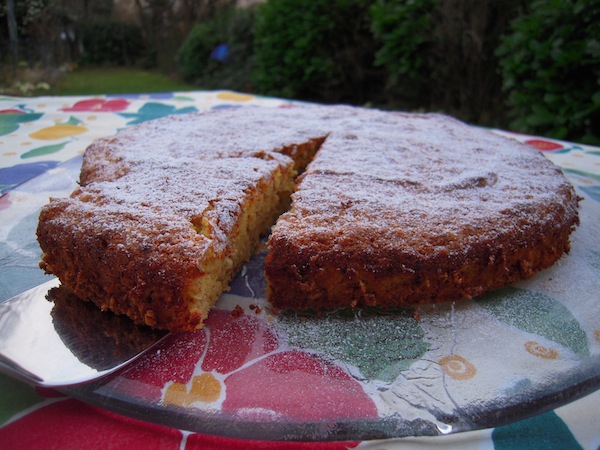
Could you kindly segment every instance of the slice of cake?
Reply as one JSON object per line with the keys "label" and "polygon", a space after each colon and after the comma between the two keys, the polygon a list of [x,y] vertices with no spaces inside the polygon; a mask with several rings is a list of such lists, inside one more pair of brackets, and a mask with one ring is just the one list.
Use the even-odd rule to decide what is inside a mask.
{"label": "slice of cake", "polygon": [[[440,115],[413,115],[337,106],[333,107],[249,108],[168,117],[133,127],[90,145],[84,156],[79,188],[67,199],[53,199],[41,212],[37,235],[43,252],[41,266],[83,299],[153,327],[175,331],[197,329],[241,265],[250,257],[261,236],[277,220],[270,239],[266,268],[269,300],[279,308],[313,309],[378,305],[386,307],[450,300],[473,296],[527,277],[554,263],[569,247],[569,235],[578,221],[576,195],[563,174],[536,150]],[[291,211],[276,219],[288,208],[296,174],[309,164],[295,192]]]}
{"label": "slice of cake", "polygon": [[46,272],[54,274],[80,298],[94,302],[102,309],[126,315],[138,323],[169,330],[188,330],[200,327],[208,312],[242,264],[249,258],[264,233],[288,206],[296,172],[313,156],[324,137],[316,128],[305,132],[292,124],[303,115],[298,111],[282,112],[279,120],[273,110],[247,109],[242,112],[225,111],[214,113],[170,117],[128,129],[111,138],[98,140],[85,151],[79,187],[68,199],[53,199],[41,212],[37,234],[43,253],[41,266]]}

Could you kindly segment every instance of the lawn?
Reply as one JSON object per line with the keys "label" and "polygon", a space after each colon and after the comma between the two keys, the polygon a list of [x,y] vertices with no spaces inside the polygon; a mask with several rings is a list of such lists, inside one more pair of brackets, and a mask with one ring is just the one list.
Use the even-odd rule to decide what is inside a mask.
{"label": "lawn", "polygon": [[188,91],[200,88],[163,74],[136,69],[114,68],[95,68],[93,69],[81,69],[71,72],[53,86],[47,94],[56,95],[78,95],[111,94],[146,93],[176,91]]}

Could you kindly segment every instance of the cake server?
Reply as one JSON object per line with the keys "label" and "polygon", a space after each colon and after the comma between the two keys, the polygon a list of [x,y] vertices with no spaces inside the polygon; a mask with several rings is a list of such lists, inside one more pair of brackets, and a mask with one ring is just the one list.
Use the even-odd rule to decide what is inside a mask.
{"label": "cake server", "polygon": [[106,376],[136,359],[163,338],[167,334],[134,325],[129,319],[104,312],[86,302],[79,300],[73,302],[70,310],[61,312],[62,303],[50,301],[49,297],[60,289],[59,279],[54,279],[14,297],[0,304],[0,370],[34,385],[46,387],[58,387],[78,384]]}

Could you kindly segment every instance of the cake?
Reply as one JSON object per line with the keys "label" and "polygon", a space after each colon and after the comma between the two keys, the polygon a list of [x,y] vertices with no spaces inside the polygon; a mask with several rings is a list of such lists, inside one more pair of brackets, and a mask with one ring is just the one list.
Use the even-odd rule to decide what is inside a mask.
{"label": "cake", "polygon": [[278,308],[311,309],[372,306],[393,307],[471,297],[527,277],[555,263],[569,248],[569,235],[578,222],[576,194],[560,170],[534,149],[439,114],[407,114],[341,106],[308,106],[291,108],[248,108],[172,116],[135,126],[93,143],[84,154],[79,186],[68,199],[52,199],[41,211],[37,235],[43,252],[41,268],[55,275],[78,297],[152,327],[174,331],[198,329],[230,281],[273,224],[265,267],[269,301]]}

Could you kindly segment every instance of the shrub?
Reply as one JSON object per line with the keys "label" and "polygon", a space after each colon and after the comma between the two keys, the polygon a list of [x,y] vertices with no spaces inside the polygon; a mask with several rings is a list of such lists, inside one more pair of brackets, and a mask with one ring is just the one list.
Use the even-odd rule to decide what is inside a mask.
{"label": "shrub", "polygon": [[386,91],[392,106],[410,109],[439,110],[470,122],[498,126],[504,123],[505,105],[501,90],[501,81],[497,68],[498,61],[494,54],[501,36],[510,20],[515,17],[520,0],[497,0],[492,2],[476,0],[376,0],[371,10],[373,32],[382,44],[377,53],[376,63],[387,69],[389,75]]}
{"label": "shrub", "polygon": [[381,42],[376,54],[375,63],[379,66],[385,67],[388,73],[386,89],[389,94],[395,97],[394,102],[399,102],[403,107],[411,109],[421,107],[429,104],[430,91],[430,73],[431,69],[429,59],[433,43],[432,32],[432,13],[439,0],[417,0],[409,1],[387,0],[377,0],[370,9],[372,20],[371,27],[375,37]]}
{"label": "shrub", "polygon": [[210,62],[210,56],[212,51],[219,43],[223,38],[221,31],[217,29],[214,21],[199,24],[193,27],[178,52],[177,57],[178,68],[180,73],[183,78],[189,81],[196,82],[203,77],[208,68],[207,66]]}
{"label": "shrub", "polygon": [[509,94],[512,121],[511,126],[517,131],[598,144],[600,140],[600,3],[596,0],[539,0],[531,3],[530,10],[512,22],[509,33],[503,39],[498,51],[503,79],[503,87]]}
{"label": "shrub", "polygon": [[257,66],[255,77],[258,90],[263,94],[327,102],[364,103],[372,98],[372,93],[380,88],[381,79],[373,64],[375,42],[369,29],[368,9],[372,1],[364,0],[280,0],[268,2],[262,5],[255,32],[255,50]]}
{"label": "shrub", "polygon": [[[252,90],[251,75],[254,65],[253,33],[256,14],[256,7],[248,7],[229,10],[208,21],[198,24],[192,29],[182,45],[177,55],[178,70],[183,78],[205,89],[216,89],[223,88],[248,91]],[[226,45],[227,52],[217,56],[216,51],[220,45]]]}
{"label": "shrub", "polygon": [[82,64],[100,65],[104,64],[117,65],[133,65],[144,53],[144,47],[142,35],[140,28],[133,24],[109,20],[100,20],[87,23],[82,23],[80,31],[84,50],[82,60]]}

